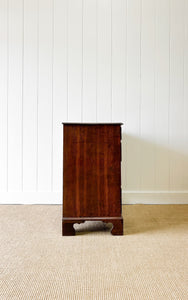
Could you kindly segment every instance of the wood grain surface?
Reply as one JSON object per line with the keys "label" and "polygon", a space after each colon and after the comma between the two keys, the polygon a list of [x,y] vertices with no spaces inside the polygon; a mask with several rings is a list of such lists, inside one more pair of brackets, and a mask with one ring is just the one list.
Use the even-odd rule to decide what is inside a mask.
{"label": "wood grain surface", "polygon": [[118,124],[108,125],[110,124],[98,125],[68,124],[64,124],[64,152],[63,175],[63,217],[120,217],[121,215],[121,128]]}

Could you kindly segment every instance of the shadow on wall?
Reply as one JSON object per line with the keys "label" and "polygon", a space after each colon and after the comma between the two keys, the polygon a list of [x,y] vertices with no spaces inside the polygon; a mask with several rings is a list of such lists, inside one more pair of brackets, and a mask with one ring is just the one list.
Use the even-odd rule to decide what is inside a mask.
{"label": "shadow on wall", "polygon": [[[169,144],[165,140],[158,143],[149,141],[141,138],[123,133],[122,136],[122,191],[188,191],[188,142],[179,139],[178,143],[176,142]],[[150,137],[151,141],[155,137]]]}

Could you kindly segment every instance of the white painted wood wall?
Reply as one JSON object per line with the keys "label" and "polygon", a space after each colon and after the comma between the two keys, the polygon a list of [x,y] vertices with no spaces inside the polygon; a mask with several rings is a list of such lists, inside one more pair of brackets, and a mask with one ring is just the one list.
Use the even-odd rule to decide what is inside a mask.
{"label": "white painted wood wall", "polygon": [[188,0],[0,0],[0,203],[61,203],[62,177],[62,121],[100,122],[123,121],[123,155],[122,174],[123,200],[127,203],[188,203]]}

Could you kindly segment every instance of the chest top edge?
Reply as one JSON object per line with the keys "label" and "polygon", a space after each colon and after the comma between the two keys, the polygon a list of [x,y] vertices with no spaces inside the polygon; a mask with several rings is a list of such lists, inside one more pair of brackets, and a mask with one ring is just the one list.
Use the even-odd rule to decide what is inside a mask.
{"label": "chest top edge", "polygon": [[76,122],[78,123],[74,122],[62,122],[63,125],[80,125],[78,126],[83,125],[83,126],[87,125],[85,126],[92,125],[96,125],[94,126],[99,125],[120,125],[120,126],[125,124],[123,123],[118,122],[106,123],[100,123],[102,122],[98,123],[97,122],[95,123],[88,123]]}

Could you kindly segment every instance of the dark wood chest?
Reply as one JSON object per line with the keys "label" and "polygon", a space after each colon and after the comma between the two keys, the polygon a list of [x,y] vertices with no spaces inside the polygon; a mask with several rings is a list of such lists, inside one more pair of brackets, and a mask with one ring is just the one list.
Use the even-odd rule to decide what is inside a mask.
{"label": "dark wood chest", "polygon": [[109,222],[113,224],[112,234],[120,235],[123,234],[123,220],[121,214],[121,127],[122,123],[109,123],[105,124],[93,123],[63,123],[63,134],[64,138],[63,143],[63,210],[62,231],[63,235],[74,235],[75,233],[73,226],[74,223],[80,223],[85,221],[100,220],[108,223]]}

